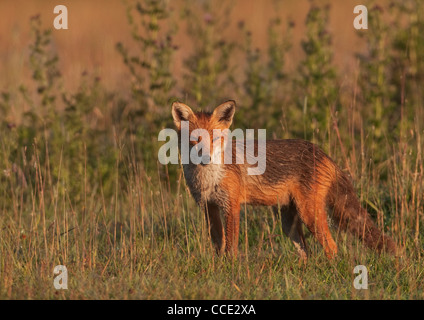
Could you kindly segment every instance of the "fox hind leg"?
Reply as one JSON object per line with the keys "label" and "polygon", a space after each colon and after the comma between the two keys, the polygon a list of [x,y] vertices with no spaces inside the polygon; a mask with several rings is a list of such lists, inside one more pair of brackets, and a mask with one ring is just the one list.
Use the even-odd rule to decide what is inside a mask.
{"label": "fox hind leg", "polygon": [[298,213],[294,203],[291,202],[288,206],[279,207],[274,205],[273,210],[276,215],[280,214],[283,232],[290,238],[298,252],[302,261],[307,261],[308,251],[302,228],[302,222],[298,215]]}
{"label": "fox hind leg", "polygon": [[305,197],[301,197],[296,199],[296,205],[300,217],[303,222],[319,242],[322,246],[325,252],[326,256],[330,259],[334,258],[337,254],[337,246],[330,232],[327,220],[327,216],[325,207],[325,203],[323,200]]}

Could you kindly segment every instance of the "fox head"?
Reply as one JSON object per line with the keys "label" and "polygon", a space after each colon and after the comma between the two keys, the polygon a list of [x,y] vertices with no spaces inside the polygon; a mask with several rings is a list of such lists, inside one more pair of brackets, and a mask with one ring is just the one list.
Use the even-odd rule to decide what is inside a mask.
{"label": "fox head", "polygon": [[192,163],[199,164],[222,163],[223,159],[223,151],[225,147],[226,138],[226,133],[231,125],[235,111],[235,101],[229,100],[216,107],[213,112],[193,112],[190,107],[180,102],[174,102],[172,105],[172,113],[173,119],[179,133],[181,143],[180,146],[184,143],[184,139],[188,139],[188,146],[190,155],[197,154],[197,161],[191,157]]}

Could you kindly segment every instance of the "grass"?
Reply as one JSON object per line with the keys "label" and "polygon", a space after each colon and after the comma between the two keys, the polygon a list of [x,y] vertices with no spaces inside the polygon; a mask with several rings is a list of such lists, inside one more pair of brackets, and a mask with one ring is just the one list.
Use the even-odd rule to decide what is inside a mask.
{"label": "grass", "polygon": [[[68,79],[71,62],[55,48],[55,35],[40,17],[30,19],[31,34],[27,47],[28,74],[16,85],[20,68],[9,64],[0,100],[0,299],[424,299],[423,280],[424,144],[422,90],[424,45],[418,31],[424,23],[416,12],[422,12],[424,6],[418,1],[377,6],[369,2],[370,22],[380,33],[362,33],[362,40],[371,45],[368,49],[350,52],[349,61],[356,61],[348,74],[332,57],[340,32],[324,23],[329,16],[334,18],[334,10],[318,2],[302,7],[304,13],[286,21],[277,17],[264,21],[267,29],[259,43],[253,40],[257,34],[248,21],[235,20],[244,9],[236,1],[224,8],[207,1],[192,6],[182,0],[172,9],[165,2],[143,1],[141,11],[134,1],[123,6],[120,14],[130,13],[130,27],[112,46],[115,53],[114,73],[83,72]],[[335,261],[328,261],[318,243],[307,232],[307,240],[311,253],[308,263],[304,265],[270,209],[246,207],[242,210],[239,255],[234,259],[214,254],[203,216],[188,192],[180,166],[157,164],[157,134],[163,127],[172,127],[170,104],[176,97],[194,106],[217,105],[228,97],[238,101],[234,128],[266,128],[270,138],[305,138],[319,144],[352,176],[359,198],[380,228],[391,234],[403,252],[401,257],[380,255],[364,247],[360,241],[331,227],[340,252]],[[353,286],[355,265],[364,265],[368,268],[369,290],[356,290]],[[65,265],[68,270],[68,290],[56,290],[53,285],[55,265]],[[10,49],[6,55],[16,61],[24,58]],[[400,28],[387,28],[395,20],[406,24]],[[120,73],[126,81],[111,79]],[[84,67],[89,71],[93,64],[89,60]],[[351,11],[347,5],[337,12]],[[168,30],[177,24],[178,30]]]}
{"label": "grass", "polygon": [[[340,256],[334,261],[328,261],[314,239],[308,238],[312,253],[306,267],[300,262],[292,245],[282,234],[279,223],[268,210],[253,211],[250,207],[242,214],[243,228],[241,236],[240,256],[235,260],[215,256],[210,244],[202,216],[188,198],[186,192],[173,197],[164,191],[138,190],[135,185],[117,201],[107,202],[96,194],[88,195],[86,208],[74,208],[66,199],[66,195],[57,195],[57,205],[39,209],[40,203],[32,213],[17,213],[22,220],[19,225],[13,216],[2,218],[2,267],[1,298],[53,299],[58,298],[82,299],[86,298],[105,299],[378,299],[420,299],[423,295],[422,284],[423,271],[418,249],[411,242],[404,245],[405,258],[399,259],[384,255],[380,256],[364,248],[362,244],[350,238],[338,237]],[[69,272],[69,290],[56,291],[52,284],[52,267],[58,264],[66,265]],[[369,291],[359,291],[353,288],[353,268],[359,264],[367,265],[369,275]],[[137,207],[139,202],[146,202],[146,207]],[[55,194],[54,190],[45,190],[45,194]],[[24,229],[21,225],[30,225],[31,229]],[[178,203],[173,208],[169,203]]]}
{"label": "grass", "polygon": [[[282,233],[279,222],[269,210],[248,208],[242,211],[240,254],[236,260],[216,256],[208,238],[203,217],[189,196],[181,179],[177,185],[179,192],[170,194],[164,183],[159,187],[151,182],[153,178],[143,173],[132,173],[127,190],[120,190],[111,198],[105,199],[99,190],[87,193],[79,205],[72,204],[65,188],[60,190],[60,180],[49,187],[44,175],[46,171],[40,168],[36,185],[26,200],[22,190],[14,195],[14,209],[3,213],[1,221],[1,298],[55,299],[319,299],[421,299],[423,295],[422,249],[408,235],[405,244],[400,237],[402,231],[395,235],[405,252],[402,258],[376,254],[351,237],[332,229],[339,247],[339,256],[333,261],[328,261],[321,248],[311,236],[307,238],[312,254],[306,266],[301,263],[293,246]],[[68,290],[55,290],[53,286],[53,267],[59,264],[65,265],[69,273]],[[369,274],[369,289],[360,291],[353,288],[354,267],[360,264],[367,266]]]}

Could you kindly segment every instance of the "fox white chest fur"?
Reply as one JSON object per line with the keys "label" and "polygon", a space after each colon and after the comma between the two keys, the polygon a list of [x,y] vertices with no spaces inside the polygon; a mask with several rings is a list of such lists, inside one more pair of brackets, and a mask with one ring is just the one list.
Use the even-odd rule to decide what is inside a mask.
{"label": "fox white chest fur", "polygon": [[222,165],[214,164],[202,165],[188,164],[184,164],[183,167],[186,182],[191,192],[197,203],[200,203],[206,201],[210,201],[212,202],[219,201],[220,196],[218,187],[221,181],[224,176],[224,169]]}

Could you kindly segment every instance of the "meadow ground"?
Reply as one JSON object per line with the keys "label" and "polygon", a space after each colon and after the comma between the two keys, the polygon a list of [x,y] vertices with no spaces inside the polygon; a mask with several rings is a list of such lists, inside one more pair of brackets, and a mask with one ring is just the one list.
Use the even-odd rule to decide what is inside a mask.
{"label": "meadow ground", "polygon": [[[1,1],[0,9],[0,156],[0,299],[423,299],[424,166],[423,162],[424,130],[423,84],[424,74],[423,5],[419,0],[368,2],[369,29],[360,31],[353,29],[353,1],[228,1],[218,4],[213,1],[73,1],[69,6],[69,30],[53,30],[55,1]],[[239,254],[235,260],[215,255],[207,232],[204,218],[186,189],[180,165],[160,165],[157,159],[159,146],[157,135],[162,128],[173,128],[170,105],[176,98],[194,107],[213,107],[230,98],[238,102],[233,128],[266,128],[268,138],[305,138],[318,144],[352,177],[358,196],[380,228],[391,234],[403,252],[401,258],[375,253],[351,236],[330,226],[339,248],[339,256],[330,262],[314,238],[306,233],[311,253],[307,266],[301,263],[294,247],[282,232],[279,220],[268,208],[242,208]],[[68,290],[55,290],[53,269],[62,264],[68,269]],[[353,285],[357,264],[368,268],[368,290],[356,290]]]}

